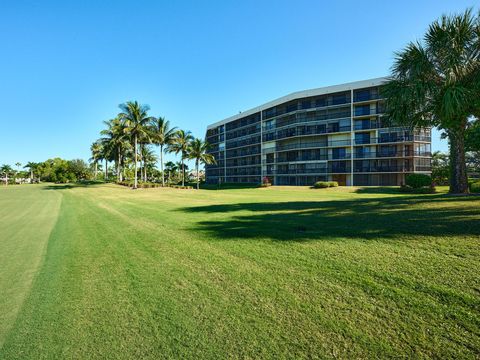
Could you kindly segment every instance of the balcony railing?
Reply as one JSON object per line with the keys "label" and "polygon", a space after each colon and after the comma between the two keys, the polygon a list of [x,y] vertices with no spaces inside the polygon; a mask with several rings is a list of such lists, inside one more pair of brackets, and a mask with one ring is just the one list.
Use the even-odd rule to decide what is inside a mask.
{"label": "balcony railing", "polygon": [[388,166],[372,165],[370,166],[354,167],[354,172],[409,172],[413,171],[413,167],[411,166]]}
{"label": "balcony railing", "polygon": [[381,109],[371,109],[358,108],[354,109],[354,116],[356,117],[363,116],[376,115],[383,114],[383,110]]}
{"label": "balcony railing", "polygon": [[384,152],[380,151],[382,152],[374,152],[356,153],[354,154],[354,158],[359,159],[378,158],[393,157],[409,157],[416,156],[425,157],[429,157],[431,156],[431,152],[409,151],[400,151],[388,152]]}
{"label": "balcony railing", "polygon": [[309,174],[326,174],[327,172],[327,168],[325,167],[318,167],[314,168],[300,168],[278,169],[270,169],[266,171],[266,175],[288,175]]}
{"label": "balcony railing", "polygon": [[354,125],[354,130],[365,130],[376,129],[384,127],[381,123],[371,123],[367,124],[357,123],[355,124]]}
{"label": "balcony railing", "polygon": [[354,102],[359,102],[375,100],[381,99],[383,98],[379,95],[381,94],[373,94],[369,93],[371,94],[354,94]]}
{"label": "balcony railing", "polygon": [[278,151],[282,151],[296,149],[312,148],[333,147],[338,147],[347,146],[351,145],[351,140],[349,139],[347,140],[342,140],[323,142],[319,142],[301,143],[281,145],[277,145],[276,150]]}
{"label": "balcony railing", "polygon": [[430,142],[432,138],[424,136],[410,135],[408,136],[389,136],[377,138],[372,138],[366,139],[362,138],[358,138],[353,141],[355,145],[378,144],[385,143],[408,142],[417,141]]}

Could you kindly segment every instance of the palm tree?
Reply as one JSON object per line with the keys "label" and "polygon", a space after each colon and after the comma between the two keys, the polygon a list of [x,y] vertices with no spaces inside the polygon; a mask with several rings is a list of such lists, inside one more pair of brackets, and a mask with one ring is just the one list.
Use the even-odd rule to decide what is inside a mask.
{"label": "palm tree", "polygon": [[174,162],[170,161],[168,161],[165,165],[165,171],[168,172],[168,180],[170,184],[171,182],[171,178],[172,174],[174,175],[178,169],[178,167]]}
{"label": "palm tree", "polygon": [[5,164],[0,167],[0,171],[5,177],[5,186],[9,185],[8,184],[8,175],[12,173],[13,170],[11,166]]}
{"label": "palm tree", "polygon": [[193,139],[190,131],[177,130],[173,136],[171,144],[168,146],[170,150],[176,154],[181,153],[182,177],[182,186],[186,185],[185,184],[185,166],[184,161],[187,157],[187,155],[190,143]]}
{"label": "palm tree", "polygon": [[144,181],[147,181],[147,168],[152,168],[157,159],[154,153],[150,147],[145,145],[141,148],[140,156],[143,163],[143,175]]}
{"label": "palm tree", "polygon": [[129,145],[127,141],[128,137],[126,133],[126,122],[119,118],[121,117],[117,117],[103,123],[108,127],[100,132],[100,134],[106,136],[106,137],[102,139],[104,142],[108,143],[108,147],[112,150],[112,154],[115,159],[117,176],[117,181],[122,181],[122,162],[123,154]]}
{"label": "palm tree", "polygon": [[14,170],[14,177],[16,180],[16,174],[17,176],[18,172],[20,172],[21,163],[20,162],[16,162],[15,165],[17,169],[16,170],[15,172]]}
{"label": "palm tree", "polygon": [[138,139],[144,136],[148,136],[148,124],[152,121],[152,117],[148,116],[149,107],[146,105],[140,105],[137,101],[133,102],[132,101],[119,105],[119,106],[122,111],[119,115],[120,118],[125,121],[126,125],[125,132],[130,135],[131,139],[133,139],[134,147],[134,189],[137,189],[138,185],[137,169],[138,163]]}
{"label": "palm tree", "polygon": [[160,147],[160,168],[162,179],[162,186],[165,186],[165,182],[164,169],[163,159],[164,147],[169,145],[172,143],[177,127],[170,128],[170,122],[163,117],[153,118],[151,125],[151,130],[153,142]]}
{"label": "palm tree", "polygon": [[33,181],[34,173],[34,169],[35,171],[38,166],[38,164],[34,162],[28,162],[24,167],[24,168],[28,168],[30,172],[30,178],[31,182]]}
{"label": "palm tree", "polygon": [[471,115],[480,116],[480,16],[473,17],[471,9],[459,15],[448,16],[444,15],[430,26],[422,42],[412,42],[402,51],[396,54],[391,76],[383,90],[387,100],[387,116],[392,123],[410,126],[426,127],[435,126],[444,130],[449,140],[451,166],[450,193],[468,193],[468,188],[464,146],[465,132]]}
{"label": "palm tree", "polygon": [[188,154],[188,158],[195,160],[196,175],[197,181],[197,190],[199,189],[199,185],[200,181],[199,176],[199,163],[206,164],[212,164],[217,163],[213,155],[206,153],[210,147],[207,141],[197,138],[196,138],[191,141]]}
{"label": "palm tree", "polygon": [[105,161],[104,178],[106,183],[108,180],[108,162],[112,160],[113,160],[113,156],[114,152],[113,144],[110,142],[108,138],[101,138],[96,141],[100,144],[100,155],[99,160],[101,160]]}
{"label": "palm tree", "polygon": [[90,160],[93,161],[95,169],[95,180],[97,179],[98,171],[98,162],[101,158],[103,148],[100,142],[98,140],[91,144],[90,150],[92,155],[92,156]]}

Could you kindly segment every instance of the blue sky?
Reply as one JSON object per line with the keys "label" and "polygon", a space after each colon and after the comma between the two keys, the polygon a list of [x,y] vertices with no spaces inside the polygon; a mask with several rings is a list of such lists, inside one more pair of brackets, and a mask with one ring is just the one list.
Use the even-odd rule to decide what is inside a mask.
{"label": "blue sky", "polygon": [[[116,116],[119,104],[128,100],[136,100],[150,105],[154,116],[163,115],[177,126],[190,130],[198,137],[203,137],[207,124],[217,121],[291,92],[387,75],[393,59],[393,52],[400,49],[409,41],[421,38],[429,23],[444,13],[462,11],[475,3],[461,0],[391,1],[240,1],[19,1],[1,1],[0,8],[0,111],[1,141],[0,164],[43,160],[54,157],[89,159],[89,145],[99,136],[103,121]],[[447,150],[436,132],[433,143],[433,150]]]}

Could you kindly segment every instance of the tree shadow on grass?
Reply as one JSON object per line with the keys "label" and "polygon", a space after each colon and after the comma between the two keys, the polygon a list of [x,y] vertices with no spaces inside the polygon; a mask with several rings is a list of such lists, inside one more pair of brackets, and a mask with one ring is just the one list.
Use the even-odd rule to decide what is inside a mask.
{"label": "tree shadow on grass", "polygon": [[479,204],[480,198],[457,198],[453,199],[440,195],[435,196],[407,197],[392,197],[388,198],[328,201],[314,201],[242,203],[183,208],[179,210],[187,213],[210,214],[226,214],[225,219],[205,220],[196,223],[195,230],[205,232],[219,240],[261,238],[283,241],[301,241],[346,238],[366,239],[370,240],[381,239],[395,239],[400,237],[417,236],[445,237],[452,236],[480,236],[480,215]]}
{"label": "tree shadow on grass", "polygon": [[57,184],[50,184],[43,187],[43,190],[62,190],[76,188],[82,188],[98,186],[98,185],[105,184],[104,182],[87,181],[84,181],[80,182],[73,183]]}
{"label": "tree shadow on grass", "polygon": [[355,190],[355,193],[364,194],[404,194],[402,193],[401,193],[399,187],[378,187],[372,186],[374,187],[360,187]]}

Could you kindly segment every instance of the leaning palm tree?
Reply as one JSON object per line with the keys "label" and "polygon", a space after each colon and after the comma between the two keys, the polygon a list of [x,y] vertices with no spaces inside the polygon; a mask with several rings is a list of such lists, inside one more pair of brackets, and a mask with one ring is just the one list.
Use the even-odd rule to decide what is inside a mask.
{"label": "leaning palm tree", "polygon": [[163,154],[166,146],[170,145],[172,143],[177,127],[170,128],[170,122],[163,117],[153,118],[151,125],[151,131],[153,143],[160,147],[160,168],[162,179],[162,186],[165,186],[164,166],[163,161]]}
{"label": "leaning palm tree", "polygon": [[199,176],[199,164],[212,164],[217,163],[213,155],[208,153],[207,152],[210,147],[207,141],[197,138],[196,138],[191,141],[188,154],[188,158],[195,160],[195,164],[197,184],[197,190],[199,189],[199,185],[200,181]]}
{"label": "leaning palm tree", "polygon": [[185,184],[185,166],[184,162],[187,157],[188,151],[190,145],[190,141],[194,139],[190,131],[181,130],[177,130],[174,135],[171,144],[167,147],[176,154],[181,154],[182,181],[182,186],[186,185]]}
{"label": "leaning palm tree", "polygon": [[8,175],[12,173],[13,170],[11,166],[5,164],[0,167],[0,171],[5,177],[5,186],[9,185],[8,184]]}
{"label": "leaning palm tree", "polygon": [[120,118],[125,121],[126,125],[125,131],[133,141],[134,151],[134,189],[137,189],[138,185],[138,176],[137,172],[138,160],[138,140],[144,136],[148,136],[148,124],[152,121],[152,117],[148,116],[149,107],[146,105],[140,105],[137,101],[133,102],[132,101],[119,105],[119,106],[122,111],[119,115]]}
{"label": "leaning palm tree", "polygon": [[445,16],[431,24],[422,42],[412,42],[402,51],[396,54],[391,76],[383,90],[387,100],[387,116],[393,124],[405,125],[413,127],[428,127],[435,126],[443,130],[449,139],[451,170],[450,193],[468,193],[468,188],[464,145],[466,128],[472,115],[480,116],[480,15],[474,17],[470,9],[460,15]]}
{"label": "leaning palm tree", "polygon": [[91,162],[92,160],[94,164],[95,180],[97,179],[98,171],[98,162],[101,158],[102,152],[103,150],[102,145],[100,141],[96,141],[91,145],[90,149],[92,156],[90,160]]}
{"label": "leaning palm tree", "polygon": [[33,181],[34,173],[34,172],[38,166],[38,164],[34,162],[28,162],[24,167],[24,168],[28,168],[30,172],[30,179],[31,183]]}

